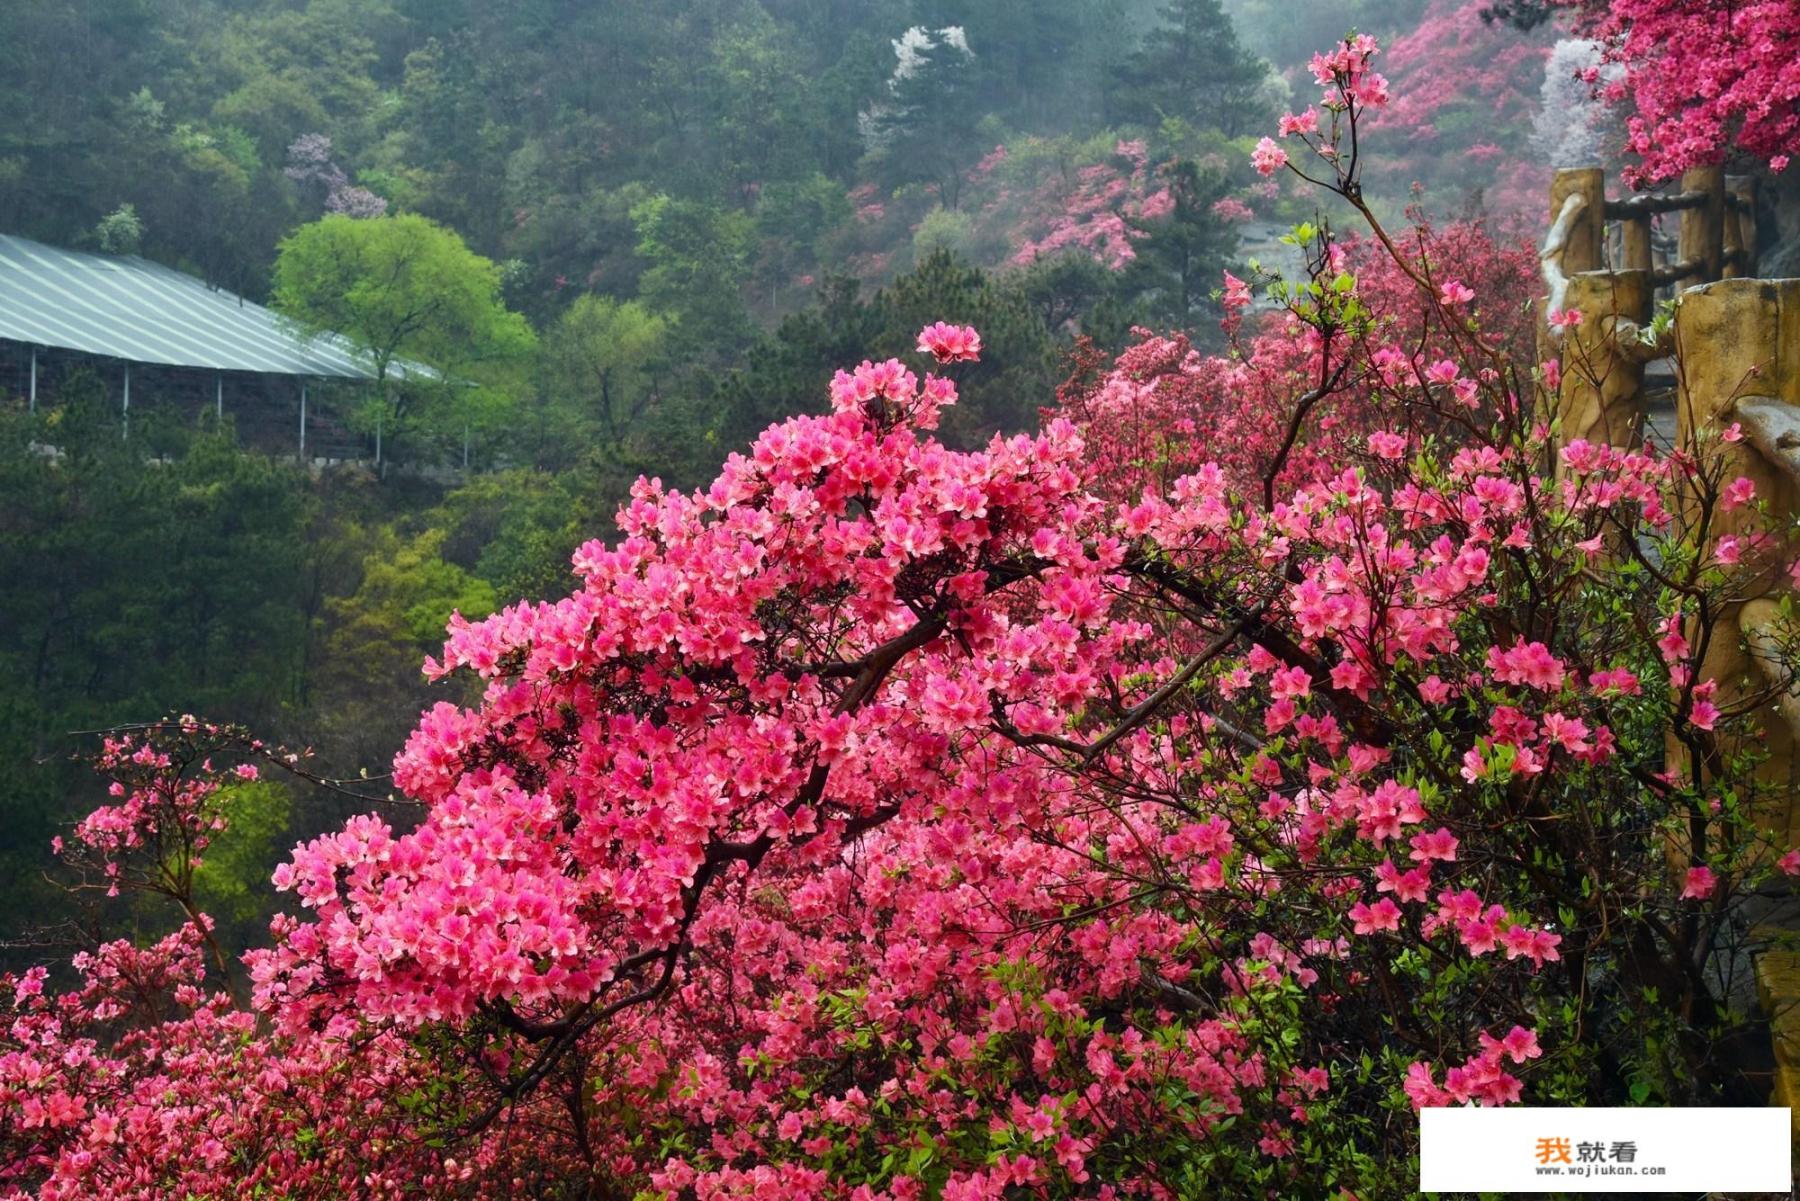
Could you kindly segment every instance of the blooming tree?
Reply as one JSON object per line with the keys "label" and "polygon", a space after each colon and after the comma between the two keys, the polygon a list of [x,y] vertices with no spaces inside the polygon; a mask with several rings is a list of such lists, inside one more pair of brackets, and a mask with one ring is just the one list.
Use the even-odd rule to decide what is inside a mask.
{"label": "blooming tree", "polygon": [[[1247,334],[1250,283],[1225,281],[1237,360],[1199,361],[1181,343],[1149,338],[1110,367],[1091,361],[1038,432],[953,452],[932,435],[979,334],[939,323],[920,331],[921,362],[864,362],[831,382],[831,412],[775,424],[692,495],[642,480],[619,515],[619,538],[580,549],[574,595],[452,625],[432,675],[472,674],[480,701],[431,709],[395,763],[395,783],[422,814],[408,829],[369,815],[296,848],[274,880],[296,905],[249,960],[256,1019],[202,984],[201,924],[143,952],[115,943],[79,960],[80,984],[56,994],[39,971],[0,986],[14,1016],[0,1042],[0,1195],[547,1196],[982,1198],[1026,1188],[1041,1196],[1396,1195],[1411,1188],[1411,1109],[1449,1103],[1684,1101],[1735,1096],[1742,1083],[1713,1048],[1732,1029],[1711,965],[1741,930],[1746,893],[1800,858],[1758,835],[1754,698],[1726,705],[1699,667],[1722,600],[1784,571],[1742,481],[1724,480],[1698,443],[1669,456],[1554,441],[1504,301],[1504,274],[1473,232],[1389,232],[1363,198],[1358,137],[1380,87],[1373,42],[1353,38],[1314,64],[1324,95],[1258,157],[1336,194],[1369,224],[1354,246],[1322,227],[1297,229],[1306,277],[1263,282],[1279,312]],[[187,721],[106,751],[118,801],[73,834],[120,879],[161,879],[131,862],[202,850],[226,749],[169,751],[213,733]],[[1215,412],[1279,400],[1228,427],[1169,420],[1198,396]],[[1723,510],[1744,518],[1731,555],[1703,554]]]}
{"label": "blooming tree", "polygon": [[1574,11],[1575,28],[1603,44],[1603,63],[1586,66],[1582,77],[1606,99],[1630,104],[1626,147],[1642,160],[1630,172],[1633,183],[1644,184],[1671,178],[1691,166],[1715,163],[1732,150],[1781,171],[1800,148],[1800,9],[1788,0],[1743,3],[1731,0],[1560,0]]}
{"label": "blooming tree", "polygon": [[387,211],[387,200],[368,189],[351,183],[348,176],[333,159],[331,139],[323,134],[312,133],[300,136],[288,147],[288,163],[284,170],[286,177],[302,185],[316,185],[323,189],[326,212],[356,218],[372,218],[381,216]]}

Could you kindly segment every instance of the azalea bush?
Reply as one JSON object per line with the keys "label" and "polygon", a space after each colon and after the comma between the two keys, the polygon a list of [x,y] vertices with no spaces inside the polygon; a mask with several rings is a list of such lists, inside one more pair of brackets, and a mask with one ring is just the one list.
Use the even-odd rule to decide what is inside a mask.
{"label": "azalea bush", "polygon": [[[481,700],[427,711],[393,770],[414,820],[367,816],[298,847],[273,880],[293,904],[249,961],[250,1011],[203,981],[204,918],[147,951],[113,943],[82,959],[70,989],[40,971],[0,984],[0,1196],[843,1197],[1402,1195],[1415,1187],[1416,1108],[1444,1104],[1756,1103],[1736,1051],[1755,1042],[1727,1003],[1750,898],[1800,861],[1758,834],[1758,696],[1728,701],[1698,667],[1729,599],[1786,572],[1753,490],[1711,464],[1712,429],[1671,455],[1559,441],[1523,334],[1517,258],[1472,234],[1384,228],[1363,196],[1358,141],[1386,94],[1360,37],[1314,62],[1323,96],[1257,151],[1261,169],[1294,172],[1359,213],[1367,230],[1352,244],[1320,222],[1294,232],[1307,275],[1257,281],[1278,311],[1253,318],[1250,282],[1225,281],[1235,353],[1212,361],[1152,338],[1111,365],[1089,360],[1037,431],[954,452],[932,436],[980,333],[939,323],[921,331],[917,355],[840,371],[827,413],[777,423],[691,495],[640,480],[612,539],[578,550],[574,594],[453,623],[430,675],[478,678]],[[118,802],[73,832],[70,855],[187,906],[187,864],[229,814],[219,783],[290,760],[242,735],[185,719],[114,743],[102,758]]]}
{"label": "azalea bush", "polygon": [[[1067,172],[1048,173],[1027,197],[1011,238],[1013,264],[1023,265],[1070,250],[1088,255],[1111,270],[1121,270],[1137,255],[1131,243],[1144,224],[1166,216],[1174,210],[1174,196],[1152,166],[1144,140],[1120,141],[1115,146],[1110,160],[1078,167],[1070,181]],[[990,211],[1008,201],[1004,187],[989,207]]]}
{"label": "azalea bush", "polygon": [[[1305,224],[1282,239],[1325,282],[1352,279],[1362,319],[1329,331],[1337,346],[1330,355],[1320,353],[1326,332],[1306,309],[1309,300],[1275,277],[1263,276],[1275,301],[1273,314],[1245,319],[1254,301],[1252,283],[1226,271],[1220,300],[1226,310],[1226,353],[1200,353],[1185,336],[1140,331],[1134,344],[1112,359],[1085,342],[1077,347],[1073,372],[1059,392],[1059,412],[1078,424],[1098,488],[1134,497],[1148,484],[1160,492],[1204,465],[1218,466],[1241,492],[1261,492],[1270,463],[1298,421],[1277,482],[1284,488],[1316,476],[1322,465],[1367,451],[1367,436],[1393,423],[1416,428],[1440,421],[1394,384],[1424,375],[1479,401],[1476,380],[1463,377],[1456,338],[1477,330],[1488,343],[1527,363],[1537,334],[1530,304],[1539,283],[1535,250],[1475,218],[1436,223],[1415,207],[1403,238],[1390,247],[1372,236],[1332,237],[1330,230]],[[1354,357],[1364,370],[1343,374],[1327,389],[1316,385],[1347,357]],[[1447,304],[1461,319],[1453,328],[1441,320]]]}
{"label": "azalea bush", "polygon": [[1575,29],[1601,43],[1601,61],[1587,66],[1581,74],[1600,96],[1628,107],[1626,147],[1640,160],[1627,168],[1627,177],[1639,187],[1672,178],[1692,166],[1716,164],[1731,152],[1780,173],[1800,146],[1800,8],[1785,0],[1556,0],[1557,6],[1570,9]]}
{"label": "azalea bush", "polygon": [[1394,100],[1373,117],[1380,136],[1373,141],[1381,175],[1399,184],[1418,183],[1442,204],[1467,195],[1479,196],[1489,211],[1521,213],[1539,221],[1551,167],[1575,164],[1547,160],[1528,145],[1528,135],[1540,110],[1540,94],[1552,42],[1545,31],[1531,33],[1496,25],[1484,19],[1488,0],[1430,0],[1418,22],[1386,50]]}

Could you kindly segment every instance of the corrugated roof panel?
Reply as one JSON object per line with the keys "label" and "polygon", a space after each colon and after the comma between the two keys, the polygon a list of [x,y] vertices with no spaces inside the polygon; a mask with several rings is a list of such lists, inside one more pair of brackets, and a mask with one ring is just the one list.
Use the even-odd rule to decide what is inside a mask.
{"label": "corrugated roof panel", "polygon": [[[334,335],[302,338],[271,311],[170,268],[136,257],[107,256],[56,248],[18,236],[0,235],[0,338],[138,362],[207,369],[321,377],[372,378],[374,373],[347,341]],[[389,371],[397,377],[436,374],[418,364],[393,363]]]}

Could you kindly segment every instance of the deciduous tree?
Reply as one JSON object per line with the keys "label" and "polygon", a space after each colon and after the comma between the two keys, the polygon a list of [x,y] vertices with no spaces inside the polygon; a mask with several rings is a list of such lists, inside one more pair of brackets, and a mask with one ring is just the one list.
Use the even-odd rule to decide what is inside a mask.
{"label": "deciduous tree", "polygon": [[[503,383],[521,368],[537,341],[527,322],[503,304],[498,267],[470,250],[455,233],[415,213],[365,219],[331,213],[284,239],[275,269],[274,305],[306,335],[342,337],[369,365],[389,429],[433,400],[455,411],[465,406],[442,402],[465,399],[477,386]],[[465,415],[458,410],[448,420],[459,431]]]}

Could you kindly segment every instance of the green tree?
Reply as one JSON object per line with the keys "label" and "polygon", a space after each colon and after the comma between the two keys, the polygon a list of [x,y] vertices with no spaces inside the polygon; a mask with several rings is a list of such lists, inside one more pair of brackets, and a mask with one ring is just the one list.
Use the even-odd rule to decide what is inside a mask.
{"label": "green tree", "polygon": [[333,333],[348,339],[373,370],[380,420],[402,427],[420,402],[435,402],[437,426],[458,430],[482,416],[495,421],[495,394],[503,400],[535,346],[535,334],[522,316],[507,309],[501,296],[501,271],[494,263],[471,251],[455,233],[415,213],[368,219],[331,215],[301,228],[282,242],[274,276],[274,307],[308,335]]}
{"label": "green tree", "polygon": [[669,322],[636,301],[622,301],[589,293],[578,298],[551,329],[543,340],[537,457],[541,464],[552,451],[552,439],[564,448],[595,445],[614,458],[623,458],[627,443],[659,393],[659,366],[666,347]]}
{"label": "green tree", "polygon": [[714,446],[741,446],[772,421],[796,411],[820,411],[827,406],[829,380],[837,369],[866,357],[901,357],[917,363],[916,339],[920,327],[937,320],[976,325],[984,340],[980,362],[958,366],[952,373],[960,391],[959,403],[943,415],[944,439],[964,446],[981,442],[996,432],[1016,432],[1036,425],[1038,399],[1054,393],[1059,371],[1057,344],[1031,300],[1016,287],[939,250],[927,256],[916,269],[868,298],[860,297],[854,279],[827,279],[817,305],[791,316],[747,354],[745,367],[726,376],[704,406],[712,412]]}
{"label": "green tree", "polygon": [[1214,214],[1211,207],[1229,192],[1229,182],[1220,171],[1202,168],[1191,161],[1180,161],[1161,167],[1174,202],[1173,210],[1156,220],[1143,223],[1133,244],[1136,254],[1119,281],[1116,293],[1140,313],[1141,322],[1196,332],[1202,317],[1215,311],[1210,297],[1221,285],[1222,271],[1233,263],[1238,245],[1237,228]]}
{"label": "green tree", "polygon": [[954,210],[959,204],[964,172],[984,148],[977,130],[984,114],[979,103],[980,78],[975,53],[962,26],[948,26],[934,31],[915,25],[893,43],[897,61],[884,96],[862,116],[871,167],[892,185],[921,180],[934,187],[943,206]]}
{"label": "green tree", "polygon": [[745,445],[768,424],[796,411],[824,411],[832,371],[868,356],[878,329],[878,318],[860,294],[858,280],[841,275],[828,277],[820,286],[817,303],[784,318],[774,332],[764,337],[746,353],[743,364],[721,377],[711,396],[691,405],[693,418],[708,428],[708,439],[715,448]]}
{"label": "green tree", "polygon": [[639,237],[638,252],[649,264],[640,281],[640,299],[652,309],[675,319],[685,344],[723,354],[740,349],[754,334],[742,291],[749,278],[754,226],[751,216],[709,203],[657,195],[630,210]]}
{"label": "green tree", "polygon": [[270,865],[278,860],[292,818],[292,798],[288,788],[276,780],[231,783],[226,792],[231,819],[225,831],[212,839],[192,883],[199,908],[220,923],[214,934],[225,947],[249,947],[266,931],[268,920],[280,906],[280,897],[268,885]]}
{"label": "green tree", "polygon": [[381,86],[376,79],[385,46],[391,47],[402,28],[399,17],[385,0],[311,0],[298,4],[231,5],[226,12],[186,23],[172,16],[170,33],[184,38],[191,48],[184,73],[199,94],[192,95],[191,107],[213,124],[241,128],[254,138],[264,160],[280,164],[288,146],[298,135],[323,128],[332,130],[336,143],[350,150],[362,147],[371,135],[371,115],[379,111]]}
{"label": "green tree", "polygon": [[352,593],[326,600],[325,660],[320,673],[316,720],[323,740],[352,763],[383,763],[401,745],[421,709],[447,694],[426,684],[420,670],[425,657],[441,652],[446,622],[455,611],[474,621],[495,610],[499,601],[491,584],[461,565],[446,560],[442,554],[448,531],[435,525],[413,534],[391,527],[374,532],[363,560],[360,580]]}
{"label": "green tree", "polygon": [[1098,337],[1093,325],[1094,314],[1114,297],[1119,283],[1117,275],[1084,251],[1076,250],[1037,259],[1018,275],[1016,283],[1021,294],[1036,310],[1046,329],[1060,333],[1078,326],[1081,332]]}
{"label": "green tree", "polygon": [[[1322,33],[1316,20],[1296,20],[1294,0],[1226,0],[1226,7],[1243,42],[1271,60],[1278,69],[1302,65],[1332,37],[1352,29],[1374,35],[1386,46],[1396,37],[1419,26],[1429,0],[1335,0],[1330,9],[1331,26]],[[1541,13],[1562,7],[1559,0],[1523,0],[1522,4],[1501,0],[1484,6],[1482,16],[1510,17],[1513,13],[1523,14],[1529,10]]]}
{"label": "green tree", "polygon": [[69,898],[45,888],[40,871],[51,835],[96,802],[91,775],[69,760],[88,745],[74,733],[177,712],[224,713],[269,732],[280,729],[301,686],[307,631],[299,596],[306,502],[305,479],[294,469],[238,449],[228,431],[194,435],[178,428],[159,434],[160,457],[145,462],[142,438],[119,439],[115,398],[91,379],[64,382],[54,407],[34,415],[0,409],[0,493],[7,514],[0,527],[0,664],[9,686],[0,691],[0,921],[8,934],[71,914]]}
{"label": "green tree", "polygon": [[101,250],[107,254],[134,255],[138,253],[143,231],[142,223],[137,215],[133,205],[126,203],[101,220],[96,227],[95,236]]}
{"label": "green tree", "polygon": [[1266,62],[1243,48],[1220,0],[1170,0],[1161,11],[1159,25],[1147,32],[1139,49],[1118,67],[1111,82],[1108,107],[1114,120],[1154,128],[1173,117],[1191,126],[1218,128],[1232,138],[1248,132],[1269,116],[1265,85],[1271,70]]}
{"label": "green tree", "polygon": [[877,294],[872,303],[882,332],[876,344],[882,354],[916,357],[917,330],[935,320],[976,326],[984,342],[980,361],[953,372],[960,394],[959,403],[943,415],[943,436],[950,442],[971,445],[984,442],[994,433],[1036,429],[1041,398],[1053,395],[1061,375],[1056,339],[1014,281],[992,275],[939,250]]}
{"label": "green tree", "polygon": [[[374,152],[375,165],[391,173],[413,176],[422,195],[421,209],[465,234],[475,244],[498,254],[507,199],[508,159],[526,132],[516,124],[525,80],[533,77],[533,67],[513,53],[509,36],[484,37],[466,26],[453,33],[429,39],[405,57],[394,130]],[[501,114],[513,114],[511,126]]]}
{"label": "green tree", "polygon": [[9,3],[0,6],[0,111],[7,115],[0,123],[0,230],[33,234],[64,243],[74,242],[120,203],[123,175],[116,157],[129,140],[128,105],[130,97],[156,77],[159,13],[154,0],[92,0],[82,4]]}
{"label": "green tree", "polygon": [[761,240],[758,256],[758,273],[766,282],[772,308],[776,306],[782,291],[800,274],[819,271],[826,256],[830,235],[850,220],[853,210],[843,187],[822,174],[815,173],[801,180],[772,182],[760,191],[755,210],[756,231]]}
{"label": "green tree", "polygon": [[1067,0],[1049,4],[1039,0],[914,0],[914,19],[929,27],[962,26],[975,52],[977,109],[998,116],[1008,127],[1046,134],[1093,128],[1102,117],[1102,84],[1106,74],[1131,46],[1123,35],[1133,0]]}
{"label": "green tree", "polygon": [[714,35],[702,78],[713,119],[705,140],[719,178],[731,192],[742,195],[748,186],[804,178],[814,167],[809,145],[818,128],[809,108],[812,96],[791,40],[758,6],[753,6]]}
{"label": "green tree", "polygon": [[553,474],[530,470],[514,470],[479,476],[448,494],[432,514],[432,524],[446,531],[441,553],[449,563],[468,564],[468,569],[491,585],[497,597],[552,598],[568,594],[576,582],[570,560],[576,549],[590,539],[609,536],[618,507],[627,497],[635,475],[612,464],[589,457],[572,469]]}

